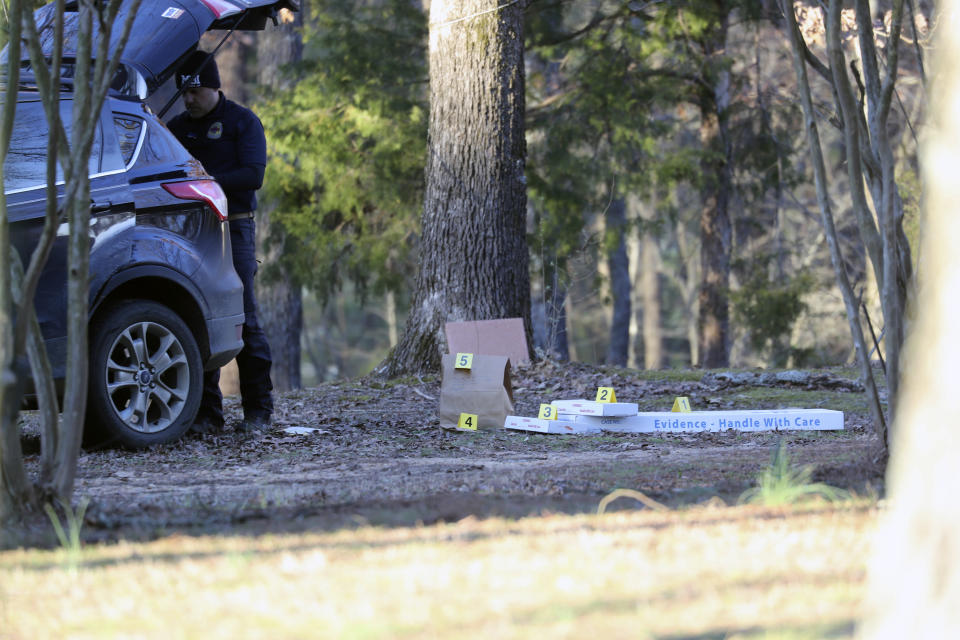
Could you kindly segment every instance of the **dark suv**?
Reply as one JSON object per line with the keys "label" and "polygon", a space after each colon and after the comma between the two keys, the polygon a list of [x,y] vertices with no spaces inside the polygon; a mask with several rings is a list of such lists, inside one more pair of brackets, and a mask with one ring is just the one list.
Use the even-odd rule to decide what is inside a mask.
{"label": "dark suv", "polygon": [[[224,0],[159,3],[143,0],[114,90],[102,109],[89,162],[91,197],[90,311],[90,380],[85,440],[89,443],[116,441],[133,448],[174,441],[188,429],[196,415],[202,392],[202,371],[225,365],[242,347],[241,330],[244,319],[241,282],[233,268],[226,198],[222,190],[143,102],[170,77],[180,61],[195,49],[200,34],[212,27],[262,28],[267,15],[281,4],[244,0],[243,9]],[[30,89],[28,79],[19,93],[10,150],[3,169],[12,243],[26,264],[39,239],[45,212],[48,126],[38,94]],[[63,381],[66,357],[66,223],[62,225],[36,294],[35,306],[56,380]],[[66,127],[71,122],[72,94],[62,93],[61,116]],[[159,20],[164,28],[175,22],[178,30],[150,28]],[[43,24],[45,7],[37,12],[38,24]],[[65,63],[69,65],[69,28]],[[24,64],[24,75],[29,79],[29,65]]]}

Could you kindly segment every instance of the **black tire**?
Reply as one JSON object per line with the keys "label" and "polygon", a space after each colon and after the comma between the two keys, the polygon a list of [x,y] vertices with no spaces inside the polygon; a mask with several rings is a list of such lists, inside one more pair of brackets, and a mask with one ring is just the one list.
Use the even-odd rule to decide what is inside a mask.
{"label": "black tire", "polygon": [[137,449],[176,441],[187,431],[196,416],[202,396],[202,361],[195,337],[184,321],[167,307],[151,300],[125,300],[111,307],[96,318],[90,329],[90,378],[85,440],[89,444],[119,443],[124,446]]}

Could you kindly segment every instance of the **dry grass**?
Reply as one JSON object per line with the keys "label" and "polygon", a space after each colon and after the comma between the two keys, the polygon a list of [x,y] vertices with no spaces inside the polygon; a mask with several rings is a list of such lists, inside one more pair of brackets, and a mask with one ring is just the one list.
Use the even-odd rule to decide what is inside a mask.
{"label": "dry grass", "polygon": [[877,511],[872,504],[850,503],[785,508],[703,507],[677,512],[621,512],[599,516],[554,516],[513,521],[469,519],[453,524],[409,528],[345,530],[324,534],[247,537],[169,537],[147,544],[124,543],[86,548],[73,569],[62,551],[19,551],[0,553],[0,638],[351,638],[438,637],[477,638],[820,637],[849,635],[863,589],[865,560]]}

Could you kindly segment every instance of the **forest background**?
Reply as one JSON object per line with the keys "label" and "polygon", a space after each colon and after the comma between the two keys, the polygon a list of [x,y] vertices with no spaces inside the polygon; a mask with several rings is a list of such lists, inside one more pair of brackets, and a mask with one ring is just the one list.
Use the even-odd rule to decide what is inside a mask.
{"label": "forest background", "polygon": [[[730,323],[722,354],[732,366],[821,366],[853,363],[855,355],[821,220],[784,19],[776,2],[628,2],[609,0],[532,0],[525,13],[527,219],[534,347],[557,358],[655,369],[704,364],[699,329],[703,275],[701,216],[721,192],[729,214],[727,284],[721,294]],[[258,34],[235,34],[217,55],[226,96],[253,107],[265,124],[270,157],[260,210],[261,266],[259,300],[275,356],[274,381],[281,390],[367,373],[384,359],[402,331],[415,279],[427,149],[429,0],[305,1],[294,23]],[[901,37],[900,62],[889,126],[907,235],[915,249],[920,197],[917,156],[924,115],[924,51],[930,38],[932,5],[910,3]],[[883,339],[879,295],[853,210],[842,131],[828,82],[811,76],[842,255],[850,280],[865,309],[864,333]],[[818,7],[797,5],[799,29],[813,54],[825,52],[824,15]],[[843,47],[857,66],[856,29],[852,14],[843,16]],[[890,27],[889,10],[876,6],[874,31],[880,47]],[[203,48],[214,49],[220,37],[208,33]]]}

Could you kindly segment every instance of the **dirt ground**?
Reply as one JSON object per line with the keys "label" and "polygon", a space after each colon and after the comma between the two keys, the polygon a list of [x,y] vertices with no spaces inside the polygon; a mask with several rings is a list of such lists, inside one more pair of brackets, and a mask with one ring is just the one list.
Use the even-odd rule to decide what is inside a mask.
{"label": "dirt ground", "polygon": [[[437,415],[440,379],[418,378],[395,380],[360,379],[279,395],[273,429],[266,434],[244,435],[232,430],[241,415],[237,399],[227,399],[227,427],[223,435],[188,436],[177,444],[139,452],[112,450],[86,452],[81,455],[75,497],[90,499],[83,532],[88,542],[122,539],[150,539],[170,534],[293,532],[369,525],[402,526],[489,516],[519,517],[544,513],[594,512],[603,496],[617,488],[633,488],[670,507],[715,500],[733,503],[755,480],[782,436],[794,463],[815,466],[814,480],[863,494],[880,495],[883,490],[881,468],[870,460],[877,444],[871,433],[863,393],[851,369],[772,373],[752,372],[643,372],[546,361],[512,370],[516,415],[536,416],[540,403],[556,399],[593,398],[598,386],[615,387],[619,401],[638,401],[642,410],[669,410],[675,396],[688,396],[694,409],[819,407],[845,410],[845,431],[764,433],[549,435],[509,431],[453,432],[440,429]],[[34,451],[27,463],[35,468],[38,439],[28,434],[24,446]],[[291,436],[284,428],[318,427],[322,433]],[[622,499],[612,504],[612,509],[641,509],[637,502]]]}

